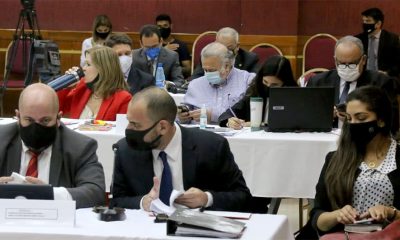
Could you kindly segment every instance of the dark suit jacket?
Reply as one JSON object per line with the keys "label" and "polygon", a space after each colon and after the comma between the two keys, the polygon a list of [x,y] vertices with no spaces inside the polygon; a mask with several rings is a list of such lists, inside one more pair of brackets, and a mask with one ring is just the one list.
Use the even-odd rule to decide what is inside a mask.
{"label": "dark suit jacket", "polygon": [[[360,77],[357,80],[356,88],[363,86],[370,85],[379,87],[383,89],[388,95],[392,102],[393,108],[393,112],[392,133],[399,131],[399,112],[398,103],[396,97],[397,87],[395,78],[390,77],[385,74],[375,71],[364,70]],[[310,78],[307,84],[307,87],[335,87],[335,104],[339,104],[340,82],[340,78],[337,73],[337,70],[330,70],[316,75]]]}
{"label": "dark suit jacket", "polygon": [[130,88],[130,93],[133,95],[145,88],[150,86],[154,86],[155,84],[155,80],[153,76],[149,73],[141,70],[133,66],[131,66],[127,80],[127,82]]}
{"label": "dark suit jacket", "polygon": [[[327,192],[325,180],[325,172],[330,160],[333,156],[333,152],[331,152],[326,155],[325,163],[322,169],[318,182],[316,186],[316,194],[315,199],[314,206],[310,214],[310,218],[313,226],[317,231],[317,221],[319,217],[322,213],[332,211],[334,210],[331,205],[328,197]],[[397,169],[389,173],[388,176],[390,181],[393,186],[394,192],[394,197],[393,206],[399,209],[400,207],[400,168],[398,167]],[[400,166],[400,147],[397,145],[396,154],[396,162],[397,166]],[[328,232],[334,232],[338,231],[343,230],[343,225],[339,224]],[[360,173],[359,169],[356,173],[357,177]],[[323,234],[320,230],[319,233]],[[351,204],[351,202],[347,204]]]}
{"label": "dark suit jacket", "polygon": [[[400,41],[399,36],[393,33],[383,30],[382,29],[379,41],[378,52],[378,69],[387,72],[391,76],[399,77],[400,69]],[[364,51],[367,55],[368,51],[368,34],[362,33],[355,36],[362,41],[364,47]]]}
{"label": "dark suit jacket", "polygon": [[[239,69],[248,71],[249,72],[257,72],[257,69],[258,57],[255,53],[246,51],[241,48],[240,47],[237,55],[236,55],[234,67]],[[191,78],[192,80],[200,77],[204,76],[204,70],[203,70],[201,61],[200,60],[200,64],[196,66],[193,73]]]}
{"label": "dark suit jacket", "polygon": [[[182,74],[182,70],[180,66],[178,53],[167,49],[163,47],[161,47],[159,55],[156,63],[163,63],[164,72],[165,74],[166,80],[174,82],[178,86],[180,86],[185,82]],[[152,75],[151,67],[152,63],[147,60],[147,57],[143,48],[133,50],[132,57],[132,65],[139,69]]]}
{"label": "dark suit jacket", "polygon": [[[75,132],[62,125],[58,129],[56,139],[52,147],[52,153],[50,165],[49,183],[54,187],[65,187],[76,202],[76,207],[79,208],[91,207],[105,203],[105,183],[104,174],[102,166],[98,161],[96,153],[97,145],[96,141],[81,134]],[[21,160],[22,144],[18,129],[20,128],[16,122],[12,124],[4,125],[0,126],[0,139],[2,139],[0,143],[0,176],[10,176],[12,172],[19,172]]]}
{"label": "dark suit jacket", "polygon": [[[203,130],[181,127],[182,137],[182,161],[183,183],[185,191],[191,187],[195,187],[205,191],[209,191],[213,197],[213,204],[210,208],[216,210],[239,211],[244,209],[250,196],[251,196],[241,172],[235,162],[227,141],[224,137]],[[139,209],[141,198],[150,191],[153,185],[153,179],[154,175],[153,166],[153,157],[151,151],[138,151],[134,150],[128,146],[124,137],[118,143],[118,150],[116,154],[116,158],[114,174],[113,195],[113,205],[121,207]]]}

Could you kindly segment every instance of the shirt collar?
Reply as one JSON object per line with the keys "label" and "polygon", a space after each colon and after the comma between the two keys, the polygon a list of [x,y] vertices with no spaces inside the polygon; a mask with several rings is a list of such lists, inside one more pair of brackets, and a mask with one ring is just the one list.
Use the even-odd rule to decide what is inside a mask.
{"label": "shirt collar", "polygon": [[[22,149],[24,153],[29,152],[30,150],[25,144],[22,139],[21,141],[22,145]],[[45,153],[46,153],[46,154],[50,152],[52,148],[52,145],[50,145],[50,146],[43,150],[40,154],[41,155]]]}
{"label": "shirt collar", "polygon": [[370,36],[370,37],[373,36],[375,37],[373,38],[380,39],[380,36],[382,32],[382,30],[380,30],[375,34]]}
{"label": "shirt collar", "polygon": [[[178,124],[176,123],[174,123],[176,129],[174,135],[171,140],[163,151],[168,155],[171,160],[175,161],[178,159],[180,151],[179,152],[179,147],[183,146],[182,145],[182,137],[181,130]],[[158,149],[154,149],[152,150],[153,158],[157,160],[159,153],[162,151]]]}

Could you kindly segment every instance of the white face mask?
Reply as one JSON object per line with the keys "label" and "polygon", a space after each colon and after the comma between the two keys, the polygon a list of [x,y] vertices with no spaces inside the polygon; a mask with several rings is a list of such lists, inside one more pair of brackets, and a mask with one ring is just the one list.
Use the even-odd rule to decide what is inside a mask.
{"label": "white face mask", "polygon": [[346,69],[341,69],[337,68],[338,75],[339,75],[341,79],[348,82],[352,82],[358,79],[361,74],[360,73],[358,68],[358,64],[357,67],[354,69],[344,68]]}
{"label": "white face mask", "polygon": [[129,73],[132,63],[132,56],[128,55],[121,55],[123,56],[119,56],[120,66],[121,64],[121,69],[125,77],[127,77]]}

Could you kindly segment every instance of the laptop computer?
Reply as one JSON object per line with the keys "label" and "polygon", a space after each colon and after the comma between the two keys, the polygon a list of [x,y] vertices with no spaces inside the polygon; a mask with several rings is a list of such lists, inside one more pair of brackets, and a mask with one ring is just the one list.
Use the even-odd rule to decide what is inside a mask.
{"label": "laptop computer", "polygon": [[305,88],[295,87],[283,87],[281,88],[270,88],[269,97],[268,126],[267,131],[274,132],[327,132],[332,131],[334,99],[334,87],[309,87]]}
{"label": "laptop computer", "polygon": [[14,198],[23,199],[33,199],[50,200],[54,200],[54,196],[53,187],[50,185],[46,185],[24,184],[0,184],[0,198],[7,199],[16,199]]}

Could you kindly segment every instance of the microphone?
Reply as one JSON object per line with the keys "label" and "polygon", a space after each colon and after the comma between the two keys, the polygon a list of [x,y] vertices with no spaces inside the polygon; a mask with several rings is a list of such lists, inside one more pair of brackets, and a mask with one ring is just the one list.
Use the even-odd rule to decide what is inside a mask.
{"label": "microphone", "polygon": [[[107,221],[105,222],[114,221],[122,221],[126,219],[125,210],[124,208],[114,207],[113,208],[110,201],[110,204],[108,208],[104,208],[99,211],[99,219],[102,221]],[[113,169],[112,180],[110,188],[111,195],[112,195],[113,189],[114,179],[115,167],[117,152],[119,148],[118,144],[114,143],[116,144],[111,145],[114,153],[114,164]]]}
{"label": "microphone", "polygon": [[78,70],[71,72],[73,73],[66,74],[55,79],[46,84],[51,87],[56,91],[57,91],[66,87],[76,82],[85,75],[82,69],[80,67]]}

